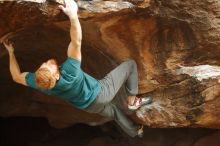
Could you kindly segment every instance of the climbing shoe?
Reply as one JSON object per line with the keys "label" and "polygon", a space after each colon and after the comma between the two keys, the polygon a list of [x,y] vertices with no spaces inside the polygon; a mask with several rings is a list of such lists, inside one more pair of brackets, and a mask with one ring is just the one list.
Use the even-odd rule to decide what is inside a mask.
{"label": "climbing shoe", "polygon": [[135,97],[133,104],[133,105],[128,104],[128,109],[133,110],[135,110],[139,108],[144,105],[146,105],[152,103],[152,97],[146,96],[148,97],[140,97],[142,98]]}

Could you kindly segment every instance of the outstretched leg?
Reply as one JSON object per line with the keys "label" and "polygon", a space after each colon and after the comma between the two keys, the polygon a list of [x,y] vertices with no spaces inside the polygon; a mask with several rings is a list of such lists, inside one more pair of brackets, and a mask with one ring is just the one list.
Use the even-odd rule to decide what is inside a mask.
{"label": "outstretched leg", "polygon": [[[139,126],[133,122],[126,116],[124,112],[123,112],[115,105],[111,103],[113,99],[116,95],[118,93],[123,93],[122,97],[126,100],[127,97],[135,97],[138,92],[138,79],[137,66],[134,60],[129,60],[125,62],[124,62],[117,67],[108,74],[101,80],[99,81],[101,84],[101,91],[94,102],[86,109],[89,112],[94,113],[98,113],[101,115],[115,120],[122,129],[129,135],[133,137],[140,134],[137,133],[140,133]],[[124,93],[122,92],[118,92],[120,88],[122,88],[122,86],[124,90],[120,90],[121,91],[125,91]],[[118,94],[117,98],[120,95]]]}
{"label": "outstretched leg", "polygon": [[104,108],[99,114],[105,117],[110,118],[116,121],[117,124],[122,128],[124,132],[128,134],[129,136],[134,137],[137,135],[138,135],[139,130],[140,126],[137,125],[129,119],[128,118],[117,106],[111,103],[110,103],[106,105],[105,106]]}

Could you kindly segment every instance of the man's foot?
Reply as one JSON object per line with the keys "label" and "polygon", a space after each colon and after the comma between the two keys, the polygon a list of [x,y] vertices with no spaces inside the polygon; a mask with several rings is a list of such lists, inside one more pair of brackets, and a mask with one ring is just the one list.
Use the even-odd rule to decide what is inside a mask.
{"label": "man's foot", "polygon": [[137,136],[140,138],[143,138],[144,134],[143,128],[145,127],[142,125],[141,125],[138,130],[137,132]]}
{"label": "man's foot", "polygon": [[134,101],[132,105],[128,104],[128,109],[133,110],[135,110],[144,105],[146,105],[152,103],[152,97],[148,97],[150,96],[146,97],[142,97],[142,98],[135,97]]}

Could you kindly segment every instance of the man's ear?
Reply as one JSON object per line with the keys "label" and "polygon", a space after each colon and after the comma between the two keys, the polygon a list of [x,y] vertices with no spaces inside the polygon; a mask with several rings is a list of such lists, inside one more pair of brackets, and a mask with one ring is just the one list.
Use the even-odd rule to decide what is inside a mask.
{"label": "man's ear", "polygon": [[58,74],[57,72],[55,75],[56,80],[59,80],[60,76],[59,72]]}

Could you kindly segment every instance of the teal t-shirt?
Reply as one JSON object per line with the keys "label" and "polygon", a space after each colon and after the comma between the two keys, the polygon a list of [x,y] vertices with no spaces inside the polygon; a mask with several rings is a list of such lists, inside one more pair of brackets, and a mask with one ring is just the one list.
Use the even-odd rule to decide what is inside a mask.
{"label": "teal t-shirt", "polygon": [[35,74],[33,73],[28,73],[25,78],[26,80],[27,85],[33,88],[41,91],[46,94],[56,96],[61,98],[68,102],[74,106],[81,109],[84,109],[90,105],[95,99],[99,93],[101,89],[101,85],[100,84],[97,80],[86,73],[82,71],[81,66],[80,68],[81,62],[73,58],[68,58],[60,67],[60,78],[56,83],[55,87],[49,90],[45,90],[38,87],[37,86],[35,82]]}

